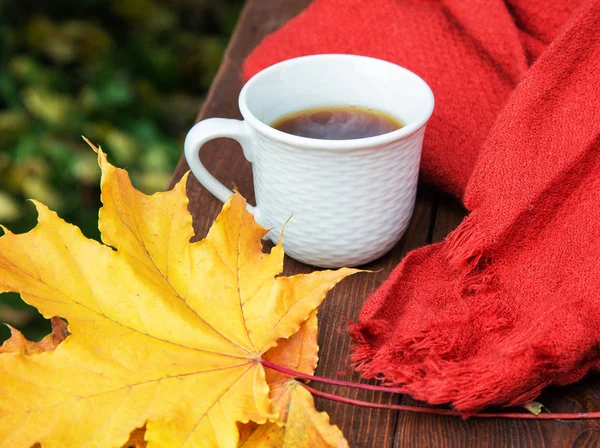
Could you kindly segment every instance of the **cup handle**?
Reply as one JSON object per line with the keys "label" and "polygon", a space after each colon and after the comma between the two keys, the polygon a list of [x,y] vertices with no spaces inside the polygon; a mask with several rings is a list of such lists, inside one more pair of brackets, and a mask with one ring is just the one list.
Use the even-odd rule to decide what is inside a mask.
{"label": "cup handle", "polygon": [[[218,138],[230,138],[236,140],[242,147],[245,158],[252,163],[252,147],[249,128],[244,121],[234,119],[214,118],[210,118],[201,121],[194,125],[187,134],[184,145],[184,151],[187,162],[193,174],[204,187],[222,202],[226,202],[233,192],[216,179],[205,167],[202,163],[199,156],[199,152],[204,144],[210,140]],[[248,204],[248,210],[257,217],[257,208]]]}

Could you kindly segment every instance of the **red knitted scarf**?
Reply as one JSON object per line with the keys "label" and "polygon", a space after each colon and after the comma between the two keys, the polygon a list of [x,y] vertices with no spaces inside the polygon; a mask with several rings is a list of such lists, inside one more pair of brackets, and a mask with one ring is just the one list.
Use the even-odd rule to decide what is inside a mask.
{"label": "red knitted scarf", "polygon": [[600,369],[600,1],[484,0],[401,1],[397,0],[316,0],[309,8],[263,42],[246,61],[243,74],[248,77],[270,64],[289,58],[314,53],[354,53],[386,59],[406,67],[423,77],[433,89],[437,106],[426,133],[422,164],[423,178],[460,197],[471,214],[444,242],[419,249],[408,255],[366,303],[353,330],[355,367],[366,377],[378,377],[402,387],[405,392],[431,403],[451,403],[458,409],[470,413],[489,405],[514,405],[532,400],[546,385],[574,383],[591,369]]}

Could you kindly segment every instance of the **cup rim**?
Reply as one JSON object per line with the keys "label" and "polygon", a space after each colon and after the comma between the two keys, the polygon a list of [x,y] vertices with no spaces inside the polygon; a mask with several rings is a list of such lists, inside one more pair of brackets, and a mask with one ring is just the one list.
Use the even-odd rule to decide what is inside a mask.
{"label": "cup rim", "polygon": [[[304,56],[288,59],[272,65],[260,71],[247,81],[240,92],[238,103],[241,113],[245,120],[254,128],[271,139],[291,145],[308,148],[336,150],[350,150],[373,146],[385,145],[391,142],[410,136],[424,126],[432,115],[435,103],[433,92],[427,83],[419,76],[413,72],[395,63],[372,57],[349,54],[319,54]],[[293,64],[300,60],[307,61],[317,59],[358,59],[370,62],[376,61],[407,72],[418,79],[423,85],[428,106],[425,113],[400,129],[376,136],[356,139],[334,140],[317,139],[292,135],[273,128],[260,120],[252,113],[246,103],[247,93],[260,78],[287,65]]]}

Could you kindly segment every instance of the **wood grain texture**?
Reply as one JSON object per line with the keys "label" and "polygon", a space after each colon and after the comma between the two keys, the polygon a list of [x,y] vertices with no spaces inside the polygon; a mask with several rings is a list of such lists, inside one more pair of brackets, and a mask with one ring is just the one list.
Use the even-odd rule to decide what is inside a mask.
{"label": "wood grain texture", "polygon": [[[537,421],[459,419],[455,418],[360,408],[317,399],[317,407],[328,412],[332,421],[340,427],[353,447],[457,447],[587,447],[600,447],[600,421]],[[375,272],[351,277],[335,288],[320,309],[320,327],[319,334],[320,358],[317,375],[358,381],[358,375],[351,371],[348,360],[350,341],[346,331],[347,320],[355,320],[365,299],[379,286],[408,251],[426,244],[442,240],[465,217],[465,211],[457,201],[425,185],[420,185],[414,215],[405,236],[388,255],[364,267]],[[236,100],[243,82],[240,73],[242,61],[265,35],[275,30],[305,7],[311,0],[249,0],[243,12],[220,69],[198,119],[213,117],[240,118]],[[230,140],[222,139],[207,143],[202,150],[202,159],[208,169],[228,187],[237,189],[252,202],[253,196],[251,166],[244,158],[238,144]],[[600,379],[596,374],[574,385],[546,390],[539,399],[551,411],[574,412],[600,410]],[[222,205],[191,176],[187,185],[196,238],[203,239]],[[356,399],[383,403],[422,404],[406,396],[396,396],[317,385],[312,385],[317,388]],[[314,269],[286,257],[285,274],[309,272]],[[183,156],[173,176],[171,186],[189,169]]]}

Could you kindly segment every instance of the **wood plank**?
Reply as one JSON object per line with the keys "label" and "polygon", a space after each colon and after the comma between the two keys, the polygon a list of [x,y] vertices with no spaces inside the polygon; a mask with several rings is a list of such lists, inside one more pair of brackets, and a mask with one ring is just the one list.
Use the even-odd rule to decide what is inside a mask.
{"label": "wood plank", "polygon": [[[421,185],[418,191],[418,197],[412,221],[403,238],[388,255],[366,266],[365,269],[373,270],[374,274],[361,274],[345,281],[334,289],[326,301],[320,308],[320,323],[319,340],[321,361],[317,370],[318,375],[333,378],[338,378],[337,372],[349,370],[350,339],[345,328],[346,319],[356,320],[364,301],[387,277],[392,269],[407,252],[426,243],[433,210],[433,193],[430,187]],[[394,412],[354,407],[319,399],[317,403],[318,408],[328,412],[332,421],[340,427],[353,447],[392,447],[398,414]],[[401,397],[352,389],[314,386],[323,390],[349,398],[378,403],[398,403]],[[359,381],[359,375],[351,370],[343,379]],[[293,261],[293,266],[301,264]]]}
{"label": "wood plank", "polygon": [[[531,422],[500,420],[466,420],[359,408],[318,399],[317,407],[328,412],[333,422],[339,425],[353,447],[556,447],[570,446],[585,447],[600,446],[600,427],[597,421],[577,422]],[[408,251],[432,241],[438,241],[459,224],[465,212],[459,204],[446,196],[435,193],[431,187],[420,185],[415,212],[410,226],[402,240],[391,253],[366,267],[377,271],[373,274],[361,274],[345,281],[334,289],[320,309],[320,361],[317,374],[333,378],[339,377],[338,372],[348,371],[349,339],[345,330],[346,319],[355,320],[364,300],[389,274],[391,270]],[[249,0],[239,21],[238,26],[198,119],[213,117],[240,118],[236,100],[242,84],[240,69],[243,60],[265,35],[273,31],[299,12],[311,0]],[[208,143],[203,149],[202,161],[218,179],[231,188],[236,188],[252,202],[253,192],[251,165],[244,159],[238,144],[230,140],[222,139]],[[572,386],[549,390],[539,399],[553,411],[579,411],[600,409],[600,383],[596,376]],[[188,181],[187,187],[197,240],[203,238],[222,205],[192,177]],[[322,386],[323,390],[351,398],[384,403],[417,404],[409,397],[400,397]],[[285,274],[309,272],[312,268],[287,258]],[[189,169],[183,156],[172,178],[171,186]],[[359,380],[357,373],[349,372],[343,379]]]}

